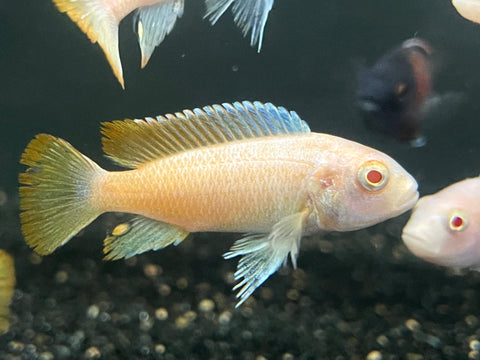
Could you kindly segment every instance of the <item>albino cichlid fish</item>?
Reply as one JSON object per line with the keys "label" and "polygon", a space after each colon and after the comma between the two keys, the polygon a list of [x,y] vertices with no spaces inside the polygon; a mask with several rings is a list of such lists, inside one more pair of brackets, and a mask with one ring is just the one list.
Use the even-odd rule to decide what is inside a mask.
{"label": "albino cichlid fish", "polygon": [[[52,0],[60,11],[66,13],[81,29],[93,43],[97,42],[103,50],[115,76],[124,89],[123,72],[119,54],[118,37],[119,22],[130,13],[135,10],[134,21],[134,29],[137,35],[142,57],[141,64],[142,68],[146,66],[154,50],[172,30],[178,18],[183,15],[184,5],[184,0]],[[205,17],[208,17],[213,25],[231,5],[235,21],[242,30],[245,37],[251,30],[251,46],[258,45],[258,51],[260,51],[263,38],[263,34],[269,12],[273,5],[274,0],[205,0],[206,8]]]}
{"label": "albino cichlid fish", "polygon": [[422,259],[440,265],[459,268],[472,268],[480,271],[480,206],[480,177],[463,180],[451,185],[432,195],[421,197],[414,209],[410,219],[403,230],[402,239],[412,253]]}
{"label": "albino cichlid fish", "polygon": [[15,275],[14,261],[12,256],[5,251],[0,249],[0,335],[8,331],[10,326],[9,316],[10,312],[9,307],[14,291],[15,284],[16,280]]}
{"label": "albino cichlid fish", "polygon": [[102,213],[114,211],[137,214],[132,221],[118,225],[104,241],[105,259],[118,259],[178,244],[191,232],[212,231],[248,233],[223,256],[227,259],[242,255],[235,277],[239,281],[239,305],[290,257],[295,267],[301,236],[323,230],[349,231],[366,227],[398,215],[413,207],[418,198],[417,183],[398,163],[384,153],[351,141],[330,135],[310,132],[309,126],[294,113],[268,103],[237,102],[233,104],[214,105],[143,120],[128,120],[102,123],[103,148],[108,157],[120,165],[133,170],[111,172],[104,170],[63,140],[46,134],[39,134],[30,142],[21,158],[21,163],[29,167],[19,178],[22,231],[27,243],[40,254],[48,254],[65,243]]}

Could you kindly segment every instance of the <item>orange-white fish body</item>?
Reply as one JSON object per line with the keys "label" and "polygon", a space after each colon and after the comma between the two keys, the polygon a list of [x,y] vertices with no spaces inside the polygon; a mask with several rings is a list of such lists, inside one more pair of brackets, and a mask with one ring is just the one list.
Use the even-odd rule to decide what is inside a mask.
{"label": "orange-white fish body", "polygon": [[462,180],[449,186],[434,194],[422,197],[416,205],[408,222],[403,229],[402,239],[413,254],[422,259],[440,265],[459,268],[470,268],[480,270],[480,206],[480,177]]}
{"label": "orange-white fish body", "polygon": [[[362,159],[379,159],[377,152],[347,140],[325,134],[308,133],[246,140],[191,150],[150,162],[130,171],[116,172],[106,172],[97,179],[93,197],[104,210],[139,214],[182,227],[190,232],[207,231],[251,232],[268,232],[277,221],[285,216],[309,208],[309,228],[313,230],[352,230],[370,225],[377,222],[376,217],[369,221],[361,219],[363,215],[369,216],[368,210],[355,208],[355,204],[365,193],[356,183],[356,174],[350,171],[362,165]],[[335,207],[338,216],[343,207],[347,210],[355,210],[357,219],[335,218],[324,211]],[[392,193],[393,209],[397,205],[402,212],[401,202],[405,200],[400,192],[397,200]],[[319,202],[315,200],[320,192],[323,198]],[[405,179],[406,186],[412,179]],[[376,195],[368,194],[372,199]]]}
{"label": "orange-white fish body", "polygon": [[[293,112],[267,104],[245,102],[211,106],[155,119],[116,121],[102,125],[104,151],[117,163],[134,170],[108,173],[62,140],[48,135],[39,135],[30,143],[22,157],[22,162],[30,167],[20,178],[22,230],[28,244],[42,254],[47,254],[65,242],[103,212],[115,211],[138,214],[131,222],[117,226],[105,241],[106,258],[113,259],[132,256],[145,251],[180,243],[190,232],[205,231],[245,232],[250,234],[235,243],[226,258],[242,255],[236,277],[241,279],[240,304],[290,256],[295,265],[301,236],[323,230],[347,231],[366,227],[400,214],[412,207],[418,198],[416,182],[399,164],[385,154],[352,141],[325,134],[311,133],[307,125]],[[48,226],[38,227],[48,219]]]}
{"label": "orange-white fish body", "polygon": [[456,9],[459,14],[464,18],[473,22],[480,23],[480,0],[452,0],[452,3]]}
{"label": "orange-white fish body", "polygon": [[112,211],[135,213],[176,225],[191,232],[206,231],[259,232],[268,232],[276,220],[298,209],[305,200],[306,194],[302,194],[302,183],[314,166],[309,158],[310,152],[308,147],[313,139],[304,139],[299,135],[256,139],[249,139],[232,144],[223,144],[192,150],[151,162],[131,171],[105,173],[99,180],[95,193],[101,206]]}
{"label": "orange-white fish body", "polygon": [[[134,25],[141,51],[141,68],[146,66],[154,50],[173,29],[177,19],[183,15],[184,7],[184,0],[52,0],[60,11],[66,13],[81,29],[93,43],[98,42],[104,53],[117,79],[124,89],[123,72],[120,57],[118,43],[118,30],[121,20],[135,10]],[[273,5],[273,0],[205,0],[206,10],[205,17],[208,17],[213,25],[231,5],[235,16],[235,21],[242,29],[244,35],[251,31],[251,46],[258,44],[258,51],[260,51],[264,30],[269,12]]]}

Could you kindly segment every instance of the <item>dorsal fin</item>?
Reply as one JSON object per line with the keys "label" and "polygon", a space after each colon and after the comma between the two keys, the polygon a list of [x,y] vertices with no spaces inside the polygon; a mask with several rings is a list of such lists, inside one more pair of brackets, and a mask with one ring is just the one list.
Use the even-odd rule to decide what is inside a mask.
{"label": "dorsal fin", "polygon": [[277,107],[270,103],[252,102],[245,101],[231,104],[227,103],[189,110],[152,118],[106,122],[102,123],[101,131],[104,136],[102,139],[103,149],[107,156],[122,166],[133,168],[145,163],[180,152],[211,145],[250,138],[310,132],[308,125],[293,111],[288,111],[282,107]]}

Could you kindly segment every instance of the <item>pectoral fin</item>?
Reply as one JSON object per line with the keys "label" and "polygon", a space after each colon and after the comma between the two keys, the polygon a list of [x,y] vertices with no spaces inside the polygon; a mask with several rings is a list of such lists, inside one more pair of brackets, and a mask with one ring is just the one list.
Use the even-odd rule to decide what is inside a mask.
{"label": "pectoral fin", "polygon": [[184,0],[166,0],[154,5],[142,7],[136,11],[134,19],[134,29],[137,34],[142,56],[141,67],[144,68],[147,64],[156,46],[158,46],[171,31],[176,23],[177,18],[179,18],[183,15],[184,5]]}
{"label": "pectoral fin", "polygon": [[128,258],[141,253],[151,250],[159,250],[171,244],[177,245],[182,242],[189,232],[170,224],[141,216],[137,216],[130,221],[118,225],[104,241],[104,252],[106,260],[113,260],[123,258]]}
{"label": "pectoral fin", "polygon": [[293,265],[296,269],[296,260],[303,231],[305,222],[310,212],[307,210],[282,218],[278,223],[274,225],[271,234],[252,234],[235,242],[231,250],[223,255],[226,260],[238,256],[243,255],[238,264],[235,276],[235,280],[243,279],[232,290],[240,289],[236,296],[239,300],[235,307],[240,306],[254,291],[260,285],[283,264],[286,264],[288,253],[290,255]]}

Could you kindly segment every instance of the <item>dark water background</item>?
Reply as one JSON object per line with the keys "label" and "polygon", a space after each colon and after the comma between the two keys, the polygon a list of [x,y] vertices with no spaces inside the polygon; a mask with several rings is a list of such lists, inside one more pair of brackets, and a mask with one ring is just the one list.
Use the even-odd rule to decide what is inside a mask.
{"label": "dark water background", "polygon": [[[173,31],[155,51],[146,69],[140,70],[140,54],[129,15],[120,26],[120,47],[126,90],[121,89],[99,47],[91,43],[77,27],[48,0],[0,1],[0,189],[7,194],[7,201],[0,209],[0,247],[12,251],[17,258],[18,292],[12,306],[17,318],[10,333],[0,341],[12,354],[11,342],[35,343],[23,335],[26,326],[53,339],[45,344],[34,343],[38,352],[49,350],[60,359],[62,352],[48,347],[51,343],[70,344],[60,334],[76,334],[81,327],[85,337],[80,347],[70,347],[81,355],[94,344],[105,354],[135,358],[142,355],[141,349],[116,343],[118,327],[95,329],[115,345],[117,353],[93,340],[99,334],[88,332],[85,311],[90,305],[108,301],[120,313],[143,292],[148,301],[140,302],[150,314],[161,304],[169,309],[171,297],[159,299],[151,283],[145,282],[141,267],[149,262],[160,263],[174,277],[180,274],[194,280],[198,277],[215,281],[234,268],[235,262],[223,262],[220,255],[235,238],[223,243],[208,256],[209,235],[199,236],[199,249],[190,242],[172,250],[138,256],[138,267],[129,268],[124,262],[101,263],[101,239],[106,230],[103,226],[93,240],[75,241],[38,264],[28,261],[30,254],[20,235],[18,218],[17,177],[22,168],[17,162],[25,146],[36,133],[45,132],[63,138],[104,167],[114,168],[102,155],[99,126],[102,121],[158,115],[216,103],[249,100],[269,101],[295,111],[316,131],[338,135],[382,150],[397,160],[418,180],[421,194],[431,193],[453,182],[479,174],[480,27],[461,18],[447,0],[335,0],[276,0],[265,30],[262,52],[258,55],[234,24],[230,11],[213,27],[203,19],[204,1],[186,0],[184,15]],[[447,278],[439,269],[427,264],[403,262],[399,268],[395,261],[368,254],[369,264],[360,261],[373,247],[354,248],[362,236],[368,244],[380,233],[397,245],[404,217],[395,222],[330,240],[345,247],[335,250],[336,257],[325,255],[318,261],[318,252],[302,251],[299,262],[309,276],[309,295],[315,305],[280,315],[289,306],[284,293],[285,277],[276,276],[265,285],[280,290],[276,296],[280,305],[270,304],[269,310],[254,312],[254,317],[274,327],[258,331],[242,321],[248,318],[244,313],[232,312],[235,324],[225,341],[246,360],[263,353],[271,359],[291,354],[299,358],[361,359],[379,344],[374,339],[384,332],[391,340],[397,335],[386,332],[387,326],[401,324],[410,317],[425,321],[427,330],[435,333],[444,342],[441,348],[428,345],[426,341],[408,338],[385,350],[393,360],[401,350],[426,354],[425,359],[464,358],[469,351],[467,335],[480,331],[476,328],[456,331],[458,324],[480,304],[480,300],[468,291],[478,287],[479,277]],[[364,129],[354,98],[356,68],[362,64],[371,64],[388,50],[414,35],[429,41],[437,51],[439,66],[434,80],[437,94],[460,94],[461,101],[447,102],[426,121],[425,132],[428,142],[425,147],[415,148],[373,135]],[[237,358],[205,349],[205,342],[191,344],[195,332],[181,332],[172,324],[170,334],[151,335],[152,343],[165,343],[174,358]],[[312,337],[318,326],[309,322],[320,316],[365,324],[359,345],[347,351],[337,326],[332,328],[326,343]],[[396,318],[380,324],[377,315],[365,320],[379,300],[397,309]],[[207,340],[217,335],[215,321],[204,318],[195,323]],[[446,303],[452,308],[447,317],[429,312],[429,307]],[[232,311],[231,283],[211,285],[229,296],[226,307]],[[187,302],[200,296],[194,291],[171,296],[176,300]],[[292,322],[306,330],[301,341],[293,340],[298,334],[286,326]],[[56,276],[63,270],[74,283],[61,283]],[[249,330],[258,343],[237,336]],[[94,244],[95,255],[91,258],[84,241]],[[465,299],[460,310],[448,299]],[[175,338],[180,332],[187,339],[179,345]],[[50,330],[45,330],[43,323],[36,318],[50,323]],[[130,335],[136,339],[138,328],[134,327]],[[125,286],[131,287],[132,294],[125,295]],[[187,356],[200,348],[198,357]],[[285,343],[278,348],[274,338]],[[426,294],[416,296],[424,288]],[[359,308],[352,312],[357,301]]]}
{"label": "dark water background", "polygon": [[[391,155],[417,178],[422,192],[431,192],[452,182],[479,173],[478,141],[480,125],[477,117],[480,82],[480,27],[461,18],[448,1],[429,0],[412,1],[295,1],[277,0],[267,22],[262,52],[257,54],[233,23],[231,13],[227,12],[213,28],[203,19],[204,1],[186,1],[184,16],[164,42],[154,53],[146,69],[139,70],[140,52],[134,35],[131,16],[122,22],[120,30],[120,48],[127,90],[122,90],[113,75],[100,48],[92,44],[68,17],[59,13],[50,1],[23,0],[0,2],[0,127],[0,158],[1,170],[0,187],[9,194],[15,194],[17,173],[21,170],[18,160],[24,147],[36,133],[46,132],[66,139],[79,149],[105,166],[110,164],[102,158],[99,130],[99,122],[132,117],[152,116],[215,103],[249,100],[269,101],[297,111],[315,131],[335,134],[373,146]],[[465,98],[460,106],[445,106],[448,114],[428,119],[428,147],[414,149],[375,137],[364,129],[354,104],[355,72],[358,64],[371,64],[386,51],[415,34],[431,42],[437,51],[440,64],[435,81],[435,90],[441,94],[451,91],[460,92]]]}

